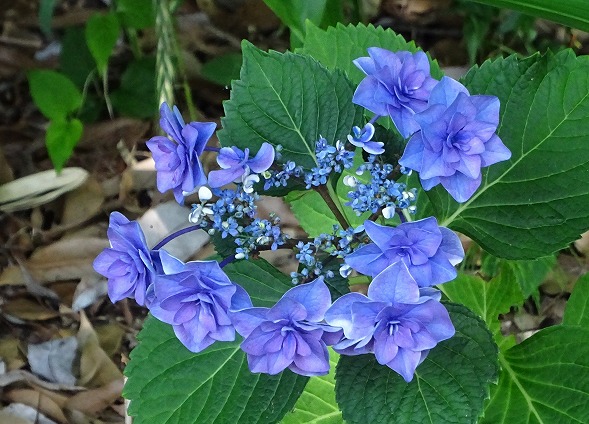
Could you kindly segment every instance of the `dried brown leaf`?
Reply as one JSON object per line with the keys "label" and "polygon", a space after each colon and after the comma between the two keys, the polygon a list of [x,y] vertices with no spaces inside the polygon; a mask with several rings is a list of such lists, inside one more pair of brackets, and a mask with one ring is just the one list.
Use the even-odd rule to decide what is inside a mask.
{"label": "dried brown leaf", "polygon": [[120,398],[124,383],[123,377],[109,383],[101,387],[76,394],[67,401],[65,407],[71,410],[76,410],[88,414],[95,415],[99,413],[109,406],[119,398]]}
{"label": "dried brown leaf", "polygon": [[86,221],[98,214],[104,201],[104,195],[101,184],[93,177],[90,177],[83,185],[72,191],[66,194],[64,202],[64,208],[61,221],[61,226],[69,227],[77,225]]}
{"label": "dried brown leaf", "polygon": [[[35,279],[41,283],[79,279],[94,272],[92,265],[94,258],[105,248],[109,246],[108,239],[89,237],[81,237],[79,238],[67,238],[37,250],[26,263],[27,268]],[[25,285],[26,281],[19,267],[11,266],[6,268],[0,276],[0,285]]]}
{"label": "dried brown leaf", "polygon": [[4,397],[9,401],[14,402],[21,403],[37,409],[40,412],[54,420],[60,423],[68,424],[67,419],[63,413],[62,409],[50,398],[41,394],[35,390],[29,389],[16,389],[5,393]]}
{"label": "dried brown leaf", "polygon": [[112,382],[123,378],[122,373],[102,348],[100,345],[98,337],[91,324],[82,310],[80,317],[80,326],[77,337],[80,347],[80,375],[78,384],[93,388],[100,387]]}
{"label": "dried brown leaf", "polygon": [[37,302],[21,297],[11,299],[1,306],[1,313],[26,321],[41,321],[55,318],[59,316],[59,312],[51,309]]}

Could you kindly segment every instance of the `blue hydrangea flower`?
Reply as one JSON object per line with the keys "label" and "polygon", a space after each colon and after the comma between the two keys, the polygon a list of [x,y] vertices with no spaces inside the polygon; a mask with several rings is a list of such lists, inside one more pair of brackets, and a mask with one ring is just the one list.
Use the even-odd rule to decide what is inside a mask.
{"label": "blue hydrangea flower", "polygon": [[312,282],[294,287],[285,293],[273,308],[252,307],[230,312],[236,331],[245,338],[240,348],[246,352],[250,371],[258,373],[277,374],[287,368],[301,375],[312,376],[328,374],[329,368],[329,358],[326,344],[339,337],[339,329],[331,328],[323,323],[324,314],[331,304],[329,291],[322,279],[318,278]]}
{"label": "blue hydrangea flower", "polygon": [[361,147],[365,151],[370,154],[377,155],[384,153],[385,149],[383,147],[385,143],[381,142],[371,141],[375,133],[375,128],[372,123],[368,122],[362,129],[355,125],[352,129],[352,134],[347,136],[349,142],[353,145],[357,147]]}
{"label": "blue hydrangea flower", "polygon": [[160,257],[163,274],[156,277],[154,284],[155,299],[150,307],[150,311],[155,317],[164,322],[172,325],[177,338],[192,352],[200,352],[216,341],[231,341],[235,339],[235,330],[228,315],[229,307],[242,308],[250,305],[248,295],[242,288],[231,282],[216,261],[196,261],[184,263],[164,252],[160,252]]}
{"label": "blue hydrangea flower", "polygon": [[235,146],[230,148],[221,148],[217,157],[217,161],[222,169],[211,171],[208,176],[209,180],[209,185],[213,188],[217,188],[242,178],[244,175],[248,175],[250,171],[257,174],[261,173],[269,169],[274,161],[275,155],[275,151],[271,144],[264,142],[255,157],[249,158],[250,150],[247,148],[243,151]]}
{"label": "blue hydrangea flower", "polygon": [[396,227],[383,226],[370,221],[365,222],[364,227],[367,235],[373,242],[360,248],[345,258],[345,262],[358,272],[375,277],[394,263],[403,262],[419,287],[428,287],[453,280],[458,275],[454,266],[464,259],[464,251],[457,235],[452,231],[444,227],[439,227],[434,217],[429,217],[418,221],[402,223]]}
{"label": "blue hydrangea flower", "polygon": [[163,103],[160,108],[160,126],[173,140],[163,136],[152,137],[146,144],[152,154],[157,172],[157,188],[162,193],[168,190],[173,190],[176,201],[182,205],[185,193],[191,193],[207,182],[199,157],[202,153],[209,139],[216,129],[216,123],[206,123],[192,122],[186,125],[176,106],[172,112],[167,104]]}
{"label": "blue hydrangea flower", "polygon": [[146,297],[147,290],[153,281],[155,275],[154,264],[142,230],[137,222],[129,220],[118,212],[111,212],[107,233],[111,247],[106,249],[98,255],[93,264],[95,270],[99,273],[108,278],[108,295],[113,303],[128,297],[134,298],[139,305],[145,305],[150,302]]}
{"label": "blue hydrangea flower", "polygon": [[494,96],[480,95],[470,96],[468,90],[461,84],[445,76],[431,93],[428,109],[414,116],[421,130],[410,139],[399,162],[403,166],[418,171],[423,188],[429,190],[440,183],[457,202],[466,202],[481,185],[481,168],[511,158],[511,153],[495,133],[499,122],[499,100]]}
{"label": "blue hydrangea flower", "polygon": [[440,294],[430,289],[415,291],[415,284],[404,263],[398,262],[390,268],[394,268],[387,279],[374,279],[370,285],[366,296],[359,293],[349,293],[337,299],[325,314],[325,321],[332,326],[343,328],[343,335],[339,342],[333,345],[334,351],[345,355],[374,354],[378,363],[385,365],[397,372],[409,383],[412,379],[416,368],[439,342],[450,338],[456,333],[447,311],[439,301]]}
{"label": "blue hydrangea flower", "polygon": [[422,52],[412,53],[407,51],[393,52],[380,48],[373,47],[368,49],[369,57],[362,57],[354,60],[354,64],[367,75],[358,86],[353,97],[353,102],[369,110],[378,115],[389,115],[402,136],[406,138],[420,129],[414,119],[414,114],[425,110],[430,93],[438,81],[430,77],[430,65],[426,54]]}

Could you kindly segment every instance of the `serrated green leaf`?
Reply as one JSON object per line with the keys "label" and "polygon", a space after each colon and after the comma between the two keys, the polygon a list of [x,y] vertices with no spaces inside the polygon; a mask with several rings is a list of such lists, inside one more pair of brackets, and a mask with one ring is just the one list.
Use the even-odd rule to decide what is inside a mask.
{"label": "serrated green leaf", "polygon": [[293,410],[284,417],[281,424],[341,424],[344,422],[339,409],[335,400],[335,370],[339,355],[329,348],[330,362],[330,371],[328,375],[319,377],[311,377],[302,394],[295,405]]}
{"label": "serrated green leaf", "polygon": [[[408,42],[400,35],[395,34],[391,29],[385,29],[371,25],[366,26],[362,24],[345,26],[340,23],[335,27],[330,27],[325,31],[308,22],[307,27],[307,33],[303,47],[300,51],[310,55],[329,69],[338,69],[344,71],[354,84],[358,84],[366,75],[351,62],[360,57],[367,56],[367,47],[379,47],[394,51],[404,50],[415,52],[420,50],[413,41]],[[430,59],[431,73],[434,78],[440,79],[443,74],[437,62]]]}
{"label": "serrated green leaf", "polygon": [[489,387],[491,382],[496,380],[498,372],[497,357],[497,349],[483,321],[462,305],[446,304],[456,329],[456,335],[433,348],[424,362],[418,366],[413,381],[408,384],[397,374],[387,367],[378,364],[373,355],[349,356],[342,356],[336,369],[336,399],[342,410],[344,419],[351,424],[360,423],[386,423],[391,422],[436,424],[450,422],[458,424],[465,423],[476,423],[483,409],[484,400],[489,396]]}
{"label": "serrated green leaf", "polygon": [[55,71],[49,70],[32,70],[27,73],[31,95],[35,103],[44,116],[52,120],[65,120],[70,114],[78,109],[82,103],[82,95],[73,82],[63,75]]}
{"label": "serrated green leaf", "polygon": [[501,332],[499,317],[500,314],[508,313],[511,307],[522,304],[525,299],[517,282],[513,270],[505,265],[498,275],[490,281],[486,281],[477,276],[459,273],[457,279],[439,286],[450,301],[465,305],[484,320],[494,337],[495,342],[502,348],[512,347],[513,341],[503,336]]}
{"label": "serrated green leaf", "polygon": [[589,355],[589,329],[579,327],[562,325],[548,328],[542,330],[520,344],[513,347],[500,355],[500,362],[502,370],[498,384],[493,390],[491,399],[485,408],[484,424],[520,424],[537,423],[542,424],[563,423],[589,423]]}
{"label": "serrated green leaf", "polygon": [[120,28],[117,15],[110,13],[105,15],[97,14],[91,16],[86,25],[85,32],[86,42],[90,51],[96,62],[99,71],[102,76],[105,73],[109,58],[115,46],[119,36]]}
{"label": "serrated green leaf", "polygon": [[499,271],[502,266],[507,266],[512,269],[515,278],[521,289],[523,296],[526,298],[530,296],[539,297],[538,289],[554,266],[556,262],[556,256],[549,256],[532,260],[507,260],[499,258],[486,254],[483,258],[481,269],[482,273],[490,277],[495,276]]}
{"label": "serrated green leaf", "polygon": [[247,260],[240,260],[226,265],[223,269],[232,281],[240,285],[247,291],[251,298],[254,306],[261,307],[272,307],[283,294],[289,289],[293,287],[291,279],[262,258]]}
{"label": "serrated green leaf", "polygon": [[308,190],[306,191],[292,191],[284,198],[290,205],[293,213],[301,226],[310,237],[316,237],[322,233],[331,232],[333,225],[339,224],[333,213],[322,198],[321,195],[314,190]]}
{"label": "serrated green leaf", "polygon": [[579,278],[568,301],[567,302],[563,319],[563,324],[580,326],[589,329],[589,274],[585,274]]}
{"label": "serrated green leaf", "polygon": [[138,336],[140,343],[131,353],[131,360],[125,371],[128,379],[122,395],[131,400],[129,414],[135,417],[134,424],[239,423],[274,423],[280,420],[285,413],[289,411],[304,388],[307,378],[295,374],[287,370],[279,375],[254,374],[249,371],[245,354],[239,348],[240,341],[216,343],[199,354],[190,353],[176,338],[171,327],[150,316]]}
{"label": "serrated green leaf", "polygon": [[57,172],[61,170],[66,161],[71,157],[75,146],[82,136],[83,129],[83,125],[81,121],[76,118],[71,120],[56,120],[49,123],[46,134],[46,146],[53,165]]}
{"label": "serrated green leaf", "polygon": [[514,57],[487,62],[467,75],[464,81],[472,94],[489,94],[498,96],[501,102],[501,119],[498,134],[512,153],[512,159],[483,169],[482,185],[466,203],[456,204],[440,186],[430,190],[428,195],[436,208],[443,225],[467,234],[493,255],[510,259],[532,259],[550,254],[568,245],[589,227],[589,185],[581,183],[586,180],[589,158],[589,94],[589,57],[576,58],[572,51],[564,51],[555,55],[536,56],[520,62]]}
{"label": "serrated green leaf", "polygon": [[231,99],[224,103],[225,116],[222,120],[223,129],[217,133],[222,146],[236,146],[242,149],[247,148],[255,152],[265,141],[275,146],[282,145],[285,157],[308,169],[316,166],[315,145],[321,135],[331,144],[346,138],[357,119],[361,117],[360,109],[351,103],[354,87],[340,71],[329,71],[310,57],[289,53],[263,52],[244,40],[243,45],[243,54],[244,60],[239,80],[232,83]]}

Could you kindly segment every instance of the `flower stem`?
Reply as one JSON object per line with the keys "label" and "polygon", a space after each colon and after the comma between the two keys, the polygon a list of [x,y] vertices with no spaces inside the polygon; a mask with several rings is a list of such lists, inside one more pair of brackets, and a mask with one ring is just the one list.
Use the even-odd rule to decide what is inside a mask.
{"label": "flower stem", "polygon": [[340,209],[339,205],[335,202],[332,196],[333,192],[332,188],[330,194],[330,187],[328,181],[327,185],[320,185],[314,188],[321,196],[326,203],[330,209],[334,214],[342,229],[346,229],[350,226],[345,217]]}
{"label": "flower stem", "polygon": [[194,225],[196,226],[190,226],[175,232],[167,236],[154,246],[152,250],[158,250],[164,246],[166,244],[172,240],[176,238],[189,232],[195,231],[200,229],[203,228],[199,225]]}

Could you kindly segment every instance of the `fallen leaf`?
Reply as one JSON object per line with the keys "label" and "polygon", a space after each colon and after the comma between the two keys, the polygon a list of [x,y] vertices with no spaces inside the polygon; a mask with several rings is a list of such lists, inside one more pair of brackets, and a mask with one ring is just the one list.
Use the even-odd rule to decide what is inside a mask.
{"label": "fallen leaf", "polygon": [[55,318],[59,316],[59,312],[51,309],[37,302],[21,297],[11,299],[1,306],[0,310],[3,314],[17,318],[26,321],[41,321]]}
{"label": "fallen leaf", "polygon": [[100,387],[112,382],[123,378],[122,373],[102,348],[101,348],[98,337],[91,324],[82,310],[80,316],[80,326],[77,337],[80,348],[80,376],[77,384],[93,388]]}
{"label": "fallen leaf", "polygon": [[120,378],[109,383],[101,387],[76,394],[67,401],[65,407],[71,410],[77,410],[89,414],[96,415],[121,397],[121,393],[124,385],[124,379]]}
{"label": "fallen leaf", "polygon": [[123,139],[131,143],[135,143],[145,135],[150,126],[149,122],[128,118],[119,118],[85,125],[83,134],[77,146],[79,148],[89,147],[94,148],[100,145],[104,145],[110,148],[119,140]]}
{"label": "fallen leaf", "polygon": [[116,353],[119,352],[123,336],[125,335],[125,331],[119,324],[113,323],[108,323],[108,324],[96,326],[95,331],[99,340],[100,345],[110,358]]}
{"label": "fallen leaf", "polygon": [[65,168],[58,174],[53,170],[41,172],[17,179],[13,181],[0,186],[0,210],[6,212],[12,212],[29,209],[49,202],[55,199],[61,195],[78,187],[84,183],[88,176],[88,172],[81,168]]}
{"label": "fallen leaf", "polygon": [[16,403],[20,403],[35,408],[44,415],[59,422],[59,423],[68,424],[67,418],[64,415],[61,408],[50,398],[41,394],[35,390],[29,389],[15,389],[4,394],[4,397],[9,401]]}
{"label": "fallen leaf", "polygon": [[49,419],[42,414],[38,413],[36,409],[21,403],[13,403],[0,411],[0,423],[13,424],[56,424],[55,421]]}
{"label": "fallen leaf", "polygon": [[[97,255],[105,248],[109,246],[108,240],[103,238],[89,237],[82,237],[78,238],[66,238],[45,247],[37,249],[25,265],[33,277],[40,283],[79,279],[94,272],[92,264]],[[25,280],[21,270],[18,266],[8,266],[0,276],[0,285],[25,285]]]}
{"label": "fallen leaf", "polygon": [[72,310],[77,312],[95,303],[99,299],[107,294],[107,280],[98,273],[91,273],[81,277],[80,283],[77,285],[72,302]]}
{"label": "fallen leaf", "polygon": [[78,342],[75,337],[69,337],[67,338],[50,340],[46,342],[37,344],[30,344],[28,347],[28,359],[32,372],[52,382],[71,385],[75,384],[76,378],[72,372],[72,366],[77,354]]}
{"label": "fallen leaf", "polygon": [[101,207],[104,202],[104,195],[101,184],[93,177],[89,177],[81,186],[65,195],[63,213],[61,219],[61,226],[71,227],[87,221],[96,215],[101,211]]}
{"label": "fallen leaf", "polygon": [[19,341],[14,338],[2,338],[0,341],[0,357],[5,364],[6,368],[4,372],[0,372],[0,375],[4,374],[5,372],[21,368],[25,363],[23,356],[19,348]]}
{"label": "fallen leaf", "polygon": [[19,370],[10,371],[4,374],[0,374],[0,387],[6,387],[16,382],[24,382],[33,385],[39,386],[49,390],[60,390],[75,391],[86,390],[82,387],[73,385],[67,385],[52,383],[46,381],[25,370]]}

